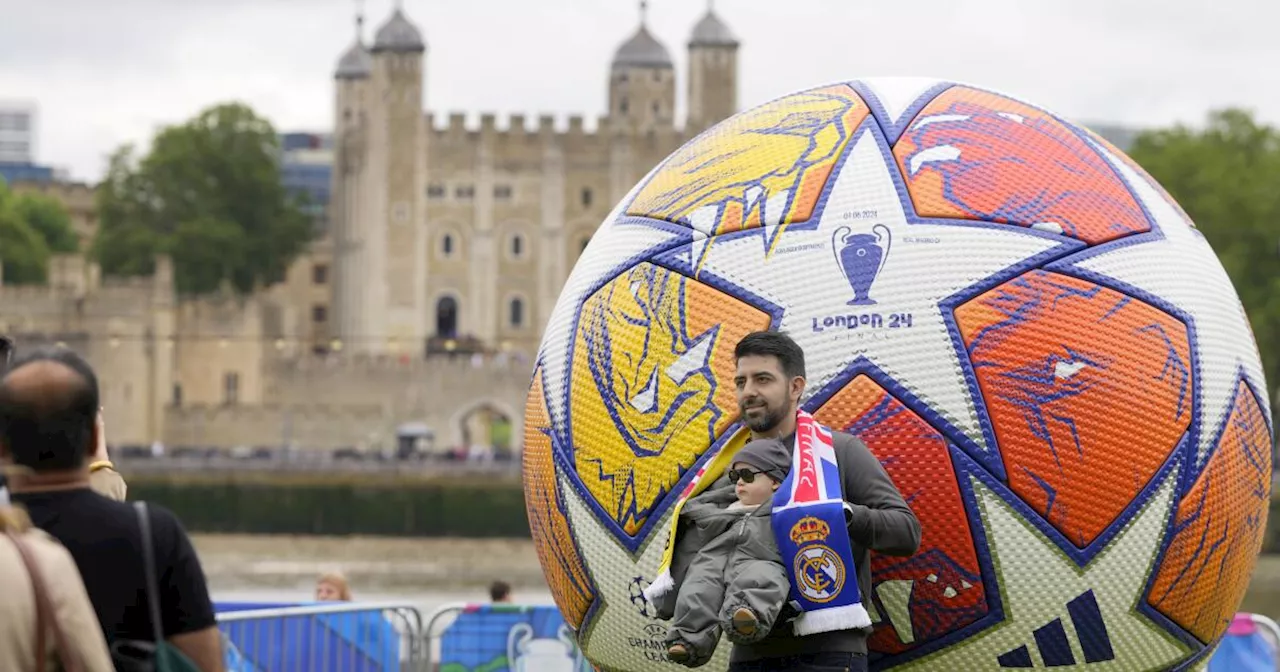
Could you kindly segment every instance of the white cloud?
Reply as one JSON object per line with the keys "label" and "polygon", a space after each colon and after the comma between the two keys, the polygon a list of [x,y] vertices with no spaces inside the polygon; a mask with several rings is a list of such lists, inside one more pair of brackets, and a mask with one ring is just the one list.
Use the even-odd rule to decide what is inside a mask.
{"label": "white cloud", "polygon": [[[740,104],[745,107],[808,85],[875,75],[917,75],[963,80],[1008,91],[1073,119],[1156,125],[1174,121],[1199,122],[1209,109],[1231,105],[1253,108],[1267,121],[1280,122],[1280,72],[1268,65],[1280,62],[1280,45],[1269,35],[1280,16],[1280,6],[1260,0],[1225,0],[1212,9],[1191,0],[1170,0],[1147,10],[1104,0],[919,0],[908,3],[867,3],[844,0],[720,0],[717,10],[742,40]],[[145,142],[156,127],[192,116],[204,106],[231,99],[248,102],[282,129],[326,129],[331,122],[332,66],[351,40],[354,3],[329,0],[195,0],[177,3],[160,0],[0,1],[0,91],[5,97],[37,101],[41,114],[40,161],[66,167],[80,180],[99,177],[106,154],[123,141]],[[421,27],[428,43],[427,106],[438,113],[452,110],[599,115],[603,110],[608,63],[615,48],[635,30],[637,5],[621,0],[468,0],[404,0],[407,13]],[[705,6],[688,0],[651,0],[650,24],[682,69],[688,34]],[[367,37],[391,13],[391,0],[367,2]]]}

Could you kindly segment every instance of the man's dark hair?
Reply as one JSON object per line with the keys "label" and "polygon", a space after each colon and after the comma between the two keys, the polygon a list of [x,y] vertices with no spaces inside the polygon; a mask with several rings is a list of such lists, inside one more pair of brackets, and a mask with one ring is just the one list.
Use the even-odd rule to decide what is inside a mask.
{"label": "man's dark hair", "polygon": [[[83,358],[67,348],[42,348],[24,352],[13,360],[0,377],[0,439],[17,464],[39,472],[74,469],[81,466],[91,447],[100,402],[99,385],[93,369]],[[51,382],[44,385],[23,383],[15,386],[12,380],[25,367],[43,362],[54,363],[70,371],[65,383]]]}
{"label": "man's dark hair", "polygon": [[489,588],[490,599],[495,602],[505,599],[510,595],[511,587],[508,583],[499,580],[492,583]]}
{"label": "man's dark hair", "polygon": [[803,351],[795,341],[785,334],[771,331],[758,331],[747,334],[735,346],[735,361],[745,356],[773,356],[778,360],[782,371],[788,378],[805,377],[805,364]]}

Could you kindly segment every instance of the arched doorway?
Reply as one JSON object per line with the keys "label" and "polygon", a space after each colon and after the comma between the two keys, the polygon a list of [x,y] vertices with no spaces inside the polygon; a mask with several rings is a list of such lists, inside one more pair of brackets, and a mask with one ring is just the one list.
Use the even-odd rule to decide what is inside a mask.
{"label": "arched doorway", "polygon": [[446,338],[456,338],[458,333],[458,304],[456,299],[450,296],[445,296],[438,300],[436,306],[436,336]]}
{"label": "arched doorway", "polygon": [[513,427],[512,418],[494,405],[485,403],[476,406],[463,415],[460,420],[463,443],[466,448],[492,452],[496,456],[510,455],[513,445]]}

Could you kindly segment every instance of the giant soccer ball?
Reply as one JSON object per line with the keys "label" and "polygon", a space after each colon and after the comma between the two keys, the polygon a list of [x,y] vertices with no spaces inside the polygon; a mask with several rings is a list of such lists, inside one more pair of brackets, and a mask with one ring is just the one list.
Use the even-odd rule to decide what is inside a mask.
{"label": "giant soccer ball", "polygon": [[[1241,602],[1263,538],[1272,472],[1270,415],[1257,348],[1232,284],[1206,241],[1175,202],[1137,164],[1099,137],[1031,104],[967,85],[888,79],[836,84],[797,93],[738,114],[690,141],[648,174],[603,223],[563,288],[538,356],[526,409],[523,477],[532,532],[551,592],[590,660],[605,670],[662,670],[664,623],[654,620],[640,590],[656,575],[677,493],[713,454],[743,439],[733,394],[734,343],[748,332],[770,328],[791,334],[807,352],[806,406],[822,423],[863,437],[923,523],[922,546],[911,558],[873,556],[873,587],[862,587],[876,623],[870,642],[874,668],[964,670],[1057,666],[1150,670],[1201,665]],[[725,669],[728,642],[707,669]]]}

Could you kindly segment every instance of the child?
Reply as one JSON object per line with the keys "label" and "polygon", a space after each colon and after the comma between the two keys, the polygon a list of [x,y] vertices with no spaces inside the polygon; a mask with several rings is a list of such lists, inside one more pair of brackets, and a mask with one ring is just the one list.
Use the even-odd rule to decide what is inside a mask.
{"label": "child", "polygon": [[751,441],[735,455],[727,476],[731,486],[719,483],[687,502],[680,514],[685,532],[697,530],[695,535],[684,534],[677,544],[677,553],[696,553],[679,583],[674,605],[674,620],[666,639],[668,659],[693,668],[709,661],[719,641],[722,630],[733,642],[750,643],[758,641],[770,632],[791,590],[776,544],[770,521],[772,495],[789,472],[792,461],[790,449],[774,438]]}

